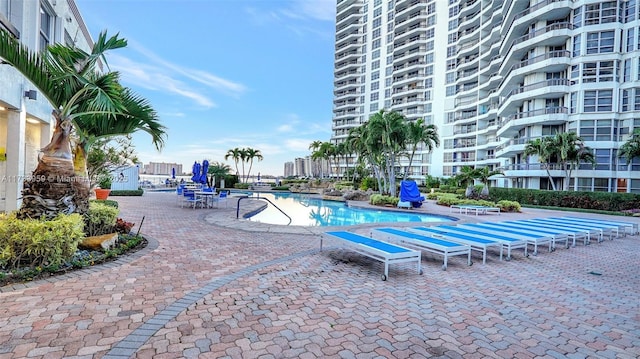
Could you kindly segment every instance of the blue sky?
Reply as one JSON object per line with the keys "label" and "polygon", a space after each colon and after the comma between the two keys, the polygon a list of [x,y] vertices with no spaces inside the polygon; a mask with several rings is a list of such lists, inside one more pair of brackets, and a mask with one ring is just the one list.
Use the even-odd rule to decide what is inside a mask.
{"label": "blue sky", "polygon": [[264,157],[263,161],[255,162],[252,173],[282,175],[284,163],[309,154],[308,145],[315,140],[328,141],[330,136],[332,109],[334,32],[335,28],[335,0],[75,0],[94,39],[104,29],[111,35],[118,33],[129,42],[126,48],[110,52],[107,58],[110,69],[121,72],[123,84],[149,100],[168,130],[168,140],[160,153],[152,146],[150,136],[142,133],[134,135],[134,142],[141,162],[180,162],[188,172],[193,162],[205,159],[226,163],[235,168],[232,160],[224,161],[227,150],[237,147],[249,147],[260,150]]}

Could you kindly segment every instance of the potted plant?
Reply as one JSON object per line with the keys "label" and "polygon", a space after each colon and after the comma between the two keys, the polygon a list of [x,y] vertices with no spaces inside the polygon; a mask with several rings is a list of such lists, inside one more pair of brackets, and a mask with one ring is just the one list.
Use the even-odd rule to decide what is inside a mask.
{"label": "potted plant", "polygon": [[111,176],[109,175],[103,175],[100,179],[98,183],[99,188],[96,188],[95,191],[96,195],[96,199],[101,200],[106,200],[110,192],[112,181]]}

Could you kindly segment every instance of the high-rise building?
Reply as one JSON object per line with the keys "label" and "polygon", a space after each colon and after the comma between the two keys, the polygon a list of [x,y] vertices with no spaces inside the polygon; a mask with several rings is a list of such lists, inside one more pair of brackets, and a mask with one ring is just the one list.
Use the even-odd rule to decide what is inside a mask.
{"label": "high-rise building", "polygon": [[295,175],[301,177],[307,176],[306,168],[305,163],[305,159],[303,158],[295,158],[294,162],[295,164]]}
{"label": "high-rise building", "polygon": [[[411,177],[421,181],[427,173],[436,177],[456,175],[463,166],[482,167],[503,170],[504,176],[493,181],[494,186],[548,189],[552,187],[550,176],[557,188],[592,191],[640,192],[640,159],[627,166],[625,159],[618,159],[617,150],[640,125],[640,23],[636,1],[582,1],[560,0],[523,1],[509,0],[395,0],[337,0],[332,142],[339,143],[347,137],[349,130],[367,121],[370,116],[381,109],[400,111],[409,121],[421,118],[437,126],[442,145],[431,153],[420,152],[409,171]],[[552,163],[548,173],[535,156],[529,158],[523,154],[528,141],[569,131],[576,132],[593,151],[597,165],[582,164],[566,178],[567,171]]]}
{"label": "high-rise building", "polygon": [[294,166],[294,162],[285,162],[284,167],[284,176],[285,178],[294,176],[295,175]]}
{"label": "high-rise building", "polygon": [[[45,97],[22,75],[12,66],[0,61],[0,179],[0,211],[11,211],[20,207],[24,180],[28,178],[37,165],[39,151],[50,142],[55,123],[52,114],[53,109]],[[89,53],[93,45],[93,41],[74,0],[57,1],[53,0],[27,1],[5,1],[0,1],[0,28],[30,50],[36,52],[44,50],[47,46],[59,43],[74,46]]]}

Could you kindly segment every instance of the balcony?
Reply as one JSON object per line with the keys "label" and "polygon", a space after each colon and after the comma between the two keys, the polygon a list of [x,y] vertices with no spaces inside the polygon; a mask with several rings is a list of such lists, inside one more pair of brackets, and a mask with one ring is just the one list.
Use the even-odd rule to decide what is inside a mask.
{"label": "balcony", "polygon": [[505,118],[500,121],[497,135],[501,137],[512,137],[516,135],[520,129],[538,123],[544,122],[545,125],[553,125],[565,123],[568,119],[568,107],[548,107],[548,108],[516,113]]}

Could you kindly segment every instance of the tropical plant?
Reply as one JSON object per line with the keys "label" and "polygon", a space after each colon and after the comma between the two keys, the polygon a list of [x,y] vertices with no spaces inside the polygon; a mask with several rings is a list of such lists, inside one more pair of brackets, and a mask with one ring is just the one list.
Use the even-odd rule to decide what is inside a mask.
{"label": "tropical plant", "polygon": [[595,157],[591,149],[585,145],[583,140],[574,132],[557,133],[556,136],[552,137],[552,148],[554,148],[561,168],[565,173],[565,177],[563,185],[563,190],[568,192],[572,171],[577,168],[580,163],[590,163],[592,166],[595,165]]}
{"label": "tropical plant", "polygon": [[640,158],[640,128],[636,128],[629,139],[619,148],[618,155],[621,158],[626,158],[626,164],[628,165],[636,158]]}
{"label": "tropical plant", "polygon": [[[322,146],[322,141],[318,140],[314,140],[308,147],[312,154],[320,149],[321,144]],[[322,173],[319,173],[315,172],[315,168],[313,169],[314,173],[311,173],[311,176],[314,177],[321,176],[322,178]],[[320,166],[320,170],[322,171],[322,166]]]}
{"label": "tropical plant", "polygon": [[246,176],[245,181],[246,182],[247,182],[251,172],[254,160],[255,159],[259,160],[257,161],[262,161],[264,158],[260,150],[255,149],[251,148],[244,148],[245,156],[245,160],[249,162],[249,169]]}
{"label": "tropical plant", "polygon": [[60,213],[87,213],[90,186],[87,168],[87,154],[90,147],[97,139],[130,133],[141,130],[150,134],[158,150],[164,145],[165,129],[159,122],[156,113],[147,101],[119,83],[119,73],[110,71],[101,74],[100,65],[108,66],[105,55],[107,51],[125,47],[127,42],[117,36],[107,38],[106,32],[101,33],[96,40],[90,54],[75,47],[58,44],[49,47],[41,52],[33,52],[21,44],[6,31],[0,28],[0,55],[5,63],[10,64],[36,86],[53,107],[53,116],[56,123],[51,142],[42,149],[42,154],[30,180],[25,183],[22,205],[18,213],[18,218],[38,217],[53,218]]}
{"label": "tropical plant", "polygon": [[425,145],[426,152],[431,152],[434,148],[439,146],[440,142],[437,131],[437,128],[432,124],[426,125],[423,119],[418,119],[417,121],[407,122],[407,144],[412,148],[409,157],[409,161],[408,170],[405,171],[404,178],[406,180],[410,171],[415,153],[420,143]]}
{"label": "tropical plant", "polygon": [[242,158],[242,160],[244,159],[243,150],[240,148],[236,148],[228,150],[224,157],[225,160],[229,160],[227,159],[232,158],[235,164],[236,174],[236,175],[240,173],[239,172],[238,164]]}
{"label": "tropical plant", "polygon": [[529,141],[525,146],[524,150],[524,154],[527,158],[527,163],[531,156],[537,156],[538,161],[541,167],[545,169],[547,173],[549,180],[553,190],[556,190],[555,182],[551,175],[550,170],[550,164],[549,162],[551,157],[555,151],[549,137],[544,137]]}
{"label": "tropical plant", "polygon": [[375,114],[372,115],[366,125],[368,129],[368,134],[366,137],[367,148],[375,155],[374,163],[377,163],[380,167],[383,180],[383,192],[396,197],[396,176],[395,174],[396,162],[400,154],[405,150],[407,143],[407,135],[406,118],[398,112],[381,110]]}
{"label": "tropical plant", "polygon": [[98,139],[91,145],[87,155],[87,165],[88,175],[92,185],[96,183],[101,177],[111,177],[112,173],[139,161],[135,152],[130,135],[126,135],[113,138],[102,138]]}
{"label": "tropical plant", "polygon": [[503,172],[499,170],[492,170],[488,166],[477,168],[475,170],[475,179],[479,180],[483,185],[483,187],[479,195],[484,198],[488,198],[490,194],[489,191],[489,185],[490,181],[489,178],[495,175],[503,175]]}

